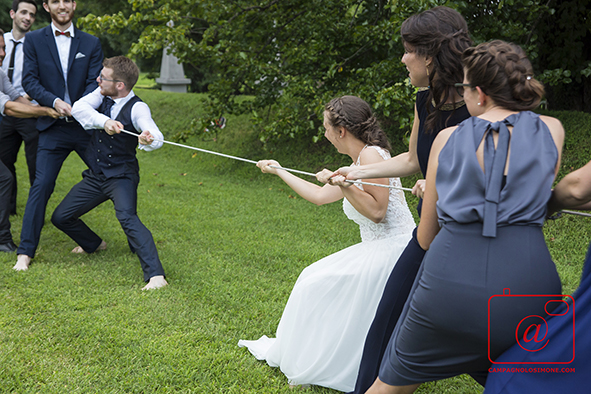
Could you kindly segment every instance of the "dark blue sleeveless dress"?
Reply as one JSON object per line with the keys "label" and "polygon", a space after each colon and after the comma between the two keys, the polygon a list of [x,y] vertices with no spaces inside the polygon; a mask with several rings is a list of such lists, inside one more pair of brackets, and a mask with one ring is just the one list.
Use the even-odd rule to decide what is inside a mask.
{"label": "dark blue sleeveless dress", "polygon": [[[527,315],[546,315],[545,302],[556,300],[561,290],[561,283],[545,243],[542,228],[559,153],[547,127],[533,112],[522,112],[510,116],[502,122],[491,123],[476,117],[470,118],[460,124],[440,153],[436,185],[439,197],[437,208],[441,229],[426,254],[409,298],[382,361],[379,378],[389,385],[406,385],[446,378],[465,373],[470,374],[483,385],[491,362],[516,342],[516,335],[522,335],[526,327],[519,328],[519,322]],[[481,168],[475,153],[484,137],[484,173]],[[509,148],[510,154],[507,176],[503,176]],[[499,133],[498,146],[494,146],[493,133]],[[512,133],[507,129],[513,125]]]}
{"label": "dark blue sleeveless dress", "polygon": [[[420,247],[416,238],[416,228],[413,232],[413,237],[399,258],[387,281],[384,291],[366,338],[359,370],[353,394],[364,394],[374,382],[378,376],[381,361],[395,326],[401,313],[423,258],[425,251]],[[417,142],[417,155],[420,168],[424,178],[426,173],[430,151],[434,140],[442,129],[459,124],[470,116],[464,103],[458,103],[457,108],[445,108],[441,110],[438,124],[432,132],[426,132],[425,127],[426,119],[430,111],[434,110],[429,100],[429,90],[425,89],[418,92],[416,98],[416,106],[419,122],[419,126]],[[420,200],[417,209],[420,215],[422,200]]]}

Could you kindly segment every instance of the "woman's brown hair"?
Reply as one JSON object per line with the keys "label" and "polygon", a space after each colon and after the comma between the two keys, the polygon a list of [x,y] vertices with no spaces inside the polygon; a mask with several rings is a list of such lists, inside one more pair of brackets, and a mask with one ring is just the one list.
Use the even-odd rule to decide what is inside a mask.
{"label": "woman's brown hair", "polygon": [[494,40],[467,49],[462,56],[462,61],[464,65],[467,79],[472,87],[477,86],[498,105],[506,109],[517,111],[530,110],[538,106],[544,94],[544,87],[540,82],[533,78],[533,70],[530,62],[522,48],[515,44],[499,40]]}
{"label": "woman's brown hair", "polygon": [[360,98],[355,96],[343,96],[332,100],[325,106],[326,117],[329,124],[334,127],[343,127],[357,138],[366,144],[374,146],[379,146],[387,150],[391,150],[390,144],[386,135],[380,127],[379,123],[373,114],[371,108],[367,102]]}
{"label": "woman's brown hair", "polygon": [[433,68],[429,75],[429,84],[430,90],[428,102],[433,102],[435,111],[430,111],[430,106],[427,106],[429,112],[425,124],[425,130],[430,133],[438,125],[440,117],[440,110],[450,97],[454,97],[455,83],[463,81],[463,69],[461,59],[463,51],[472,45],[467,25],[462,15],[449,7],[439,6],[414,15],[405,20],[401,27],[401,37],[406,48],[424,57],[431,57],[433,61]]}

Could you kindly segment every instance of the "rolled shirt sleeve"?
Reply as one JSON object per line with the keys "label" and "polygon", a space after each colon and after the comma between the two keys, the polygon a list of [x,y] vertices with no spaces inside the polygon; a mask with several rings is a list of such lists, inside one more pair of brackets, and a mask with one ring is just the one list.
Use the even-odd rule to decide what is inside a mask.
{"label": "rolled shirt sleeve", "polygon": [[163,135],[154,121],[151,116],[151,112],[147,104],[143,102],[137,102],[133,107],[131,113],[132,121],[135,128],[138,132],[149,131],[154,138],[154,141],[149,145],[145,145],[139,144],[139,149],[147,151],[152,151],[160,148],[163,144]]}
{"label": "rolled shirt sleeve", "polygon": [[4,114],[4,110],[7,102],[10,101],[10,97],[2,92],[0,92],[0,111],[3,116]]}
{"label": "rolled shirt sleeve", "polygon": [[13,101],[19,99],[20,95],[16,89],[12,85],[9,80],[4,71],[0,69],[0,112],[4,115],[5,106],[8,101]]}
{"label": "rolled shirt sleeve", "polygon": [[[72,115],[82,126],[85,130],[96,129],[103,129],[106,122],[110,118],[103,114],[97,111],[105,97],[100,92],[100,87],[75,102],[72,108]],[[153,120],[148,105],[141,101],[133,105],[131,112],[131,117],[133,125],[139,133],[148,130],[155,139],[150,145],[143,145],[138,143],[138,148],[142,150],[149,151],[155,150],[159,148],[163,145],[163,136],[158,127]],[[131,91],[126,100],[130,99],[134,95]]]}

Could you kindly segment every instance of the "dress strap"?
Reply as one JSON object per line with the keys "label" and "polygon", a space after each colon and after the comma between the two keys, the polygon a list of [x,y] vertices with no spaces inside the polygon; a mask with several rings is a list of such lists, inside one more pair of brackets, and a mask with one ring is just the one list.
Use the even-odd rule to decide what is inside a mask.
{"label": "dress strap", "polygon": [[359,166],[360,164],[360,159],[361,153],[368,147],[367,143],[361,150],[356,161],[356,164],[354,165]]}
{"label": "dress strap", "polygon": [[[510,134],[507,125],[511,125],[509,119],[492,123],[489,127],[484,143],[484,163],[486,180],[485,189],[485,199],[483,215],[483,228],[482,235],[486,237],[496,237],[498,203],[499,203],[504,171],[507,159],[510,139]],[[499,132],[497,148],[494,147],[493,130]]]}

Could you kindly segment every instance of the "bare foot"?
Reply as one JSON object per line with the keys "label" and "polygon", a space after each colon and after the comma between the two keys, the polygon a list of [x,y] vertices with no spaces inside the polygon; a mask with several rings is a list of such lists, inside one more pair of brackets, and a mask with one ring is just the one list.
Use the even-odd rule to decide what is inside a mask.
{"label": "bare foot", "polygon": [[29,266],[32,258],[27,255],[21,254],[20,253],[17,257],[17,262],[13,268],[14,270],[19,271],[23,271],[27,270]]}
{"label": "bare foot", "polygon": [[165,286],[168,284],[164,277],[165,276],[159,275],[150,278],[148,283],[144,288],[143,286],[142,290],[148,290],[157,289]]}
{"label": "bare foot", "polygon": [[[80,254],[87,254],[83,249],[82,247],[78,246],[71,251],[71,253]],[[103,240],[99,246],[95,251],[96,252],[104,250],[106,250],[107,246],[106,242]]]}

